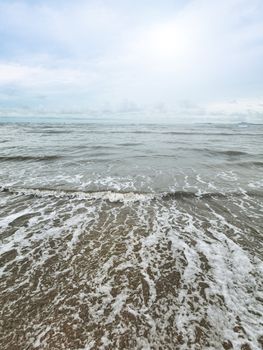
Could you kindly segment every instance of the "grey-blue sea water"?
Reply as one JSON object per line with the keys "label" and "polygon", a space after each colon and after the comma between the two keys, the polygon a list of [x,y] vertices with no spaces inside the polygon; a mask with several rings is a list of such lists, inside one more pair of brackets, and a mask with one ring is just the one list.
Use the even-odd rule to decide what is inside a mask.
{"label": "grey-blue sea water", "polygon": [[0,126],[0,294],[1,306],[0,341],[3,349],[261,349],[263,342],[263,219],[263,125],[243,124],[198,124],[184,125],[77,122],[57,123],[9,122],[7,118]]}

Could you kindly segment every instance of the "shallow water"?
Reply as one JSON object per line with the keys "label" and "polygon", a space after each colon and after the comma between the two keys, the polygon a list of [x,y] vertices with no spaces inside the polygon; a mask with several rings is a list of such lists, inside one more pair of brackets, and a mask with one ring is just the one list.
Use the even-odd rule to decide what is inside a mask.
{"label": "shallow water", "polygon": [[263,229],[262,225],[263,197],[263,126],[215,125],[160,125],[58,124],[2,123],[0,127],[0,257],[1,339],[2,349],[261,349],[263,342]]}

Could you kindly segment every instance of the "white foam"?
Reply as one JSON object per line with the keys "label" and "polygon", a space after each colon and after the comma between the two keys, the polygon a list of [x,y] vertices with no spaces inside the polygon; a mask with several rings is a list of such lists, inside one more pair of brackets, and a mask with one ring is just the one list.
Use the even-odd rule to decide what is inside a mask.
{"label": "white foam", "polygon": [[[195,349],[196,326],[200,326],[211,346],[207,348],[204,342],[200,345],[205,349],[221,348],[223,340],[229,339],[237,349],[245,342],[233,329],[237,324],[237,315],[246,333],[245,340],[256,349],[257,339],[260,334],[260,325],[256,312],[262,312],[260,304],[256,297],[260,297],[259,284],[262,279],[263,268],[262,263],[239,245],[236,239],[243,234],[242,230],[206,203],[206,212],[201,214],[190,204],[171,199],[163,201],[161,196],[143,195],[141,200],[133,193],[114,196],[114,201],[121,201],[121,205],[113,205],[106,194],[101,192],[90,201],[84,196],[69,197],[67,192],[65,196],[42,195],[42,190],[40,195],[29,199],[31,204],[30,211],[24,214],[39,212],[38,216],[30,218],[25,225],[16,230],[4,243],[4,253],[15,247],[18,256],[13,260],[18,263],[20,258],[28,259],[31,267],[5,292],[12,293],[22,286],[26,289],[32,275],[37,271],[41,273],[33,292],[28,290],[33,296],[59,290],[54,299],[50,301],[50,315],[45,316],[52,326],[58,326],[63,335],[63,322],[74,319],[74,327],[81,327],[85,333],[85,323],[95,326],[85,334],[86,342],[85,349],[91,349],[99,343],[96,337],[96,324],[101,327],[100,349],[117,346],[117,340],[126,334],[133,339],[136,347],[146,349],[161,346],[175,346],[174,334],[181,334],[185,342],[180,345],[180,349]],[[32,342],[35,347],[48,343],[48,329],[40,322],[39,326],[32,334]],[[79,310],[82,305],[87,306],[88,318],[84,322]],[[9,229],[10,223],[22,214],[22,209],[19,215],[11,217],[6,221],[5,229]],[[45,263],[52,257],[60,259],[52,270],[52,258],[50,266]],[[53,311],[59,308],[61,319],[52,320]],[[137,322],[128,321],[124,317],[126,311]],[[209,325],[208,329],[200,325],[204,318]],[[45,285],[49,273],[53,284]],[[50,240],[56,241],[57,245],[51,249]],[[162,291],[160,285],[161,281],[167,290]],[[178,281],[173,277],[173,273],[177,273]],[[18,196],[11,196],[16,201]],[[123,199],[130,196],[132,200]]]}

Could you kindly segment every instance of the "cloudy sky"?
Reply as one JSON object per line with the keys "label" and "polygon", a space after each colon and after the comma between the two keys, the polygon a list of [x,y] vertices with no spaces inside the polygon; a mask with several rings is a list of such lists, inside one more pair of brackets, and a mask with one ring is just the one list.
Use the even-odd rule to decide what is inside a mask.
{"label": "cloudy sky", "polygon": [[111,111],[154,110],[161,114],[170,111],[183,112],[188,115],[201,114],[250,115],[263,120],[263,0],[84,0],[0,0],[0,114],[17,113],[41,113],[45,112],[68,113],[88,113],[92,110]]}

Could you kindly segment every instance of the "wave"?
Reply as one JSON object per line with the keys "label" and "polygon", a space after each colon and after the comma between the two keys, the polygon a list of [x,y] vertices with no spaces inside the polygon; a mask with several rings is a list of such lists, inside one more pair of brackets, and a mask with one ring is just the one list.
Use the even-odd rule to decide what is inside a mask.
{"label": "wave", "polygon": [[51,161],[56,160],[60,158],[61,158],[61,156],[51,155],[46,155],[44,156],[0,156],[0,161]]}
{"label": "wave", "polygon": [[107,200],[111,202],[124,202],[129,201],[134,202],[138,201],[155,200],[161,199],[162,200],[168,200],[175,199],[173,200],[196,199],[207,199],[220,198],[225,199],[244,196],[244,195],[252,197],[263,197],[263,193],[259,191],[231,192],[224,193],[222,192],[203,192],[205,193],[186,191],[179,191],[155,193],[149,192],[141,192],[129,191],[131,192],[106,190],[102,191],[81,191],[70,189],[59,190],[47,188],[21,188],[0,186],[0,192],[12,194],[39,197],[73,198],[91,200]]}
{"label": "wave", "polygon": [[195,198],[200,199],[208,199],[219,198],[226,199],[245,196],[244,195],[252,197],[263,197],[263,193],[256,191],[233,192],[206,192],[200,193],[198,192],[177,191],[173,192],[169,192],[161,194],[162,199],[191,199]]}
{"label": "wave", "polygon": [[125,143],[121,143],[117,145],[119,146],[139,146],[144,144],[142,143],[136,143],[129,142]]}
{"label": "wave", "polygon": [[177,135],[203,135],[210,136],[208,135],[215,136],[236,136],[234,135],[241,136],[263,136],[263,134],[261,133],[254,133],[236,132],[214,132],[198,132],[192,131],[194,132],[189,131],[183,132],[171,131],[167,131],[169,132],[161,132],[162,134]]}
{"label": "wave", "polygon": [[140,130],[136,131],[108,131],[102,132],[96,131],[92,131],[92,133],[99,133],[120,134],[143,134],[147,135],[148,134],[169,135],[182,135],[182,136],[187,135],[191,135],[216,136],[263,136],[263,134],[261,133],[254,133],[236,132],[232,133],[228,132],[229,133],[209,132],[193,132],[189,131],[184,132],[176,131],[169,131],[165,132],[159,131],[145,131]]}
{"label": "wave", "polygon": [[75,131],[69,130],[43,130],[43,134],[67,134],[72,133]]}
{"label": "wave", "polygon": [[221,151],[217,150],[213,151],[214,150],[210,150],[208,151],[212,154],[220,154],[230,156],[235,156],[250,155],[246,152],[233,150],[227,150]]}
{"label": "wave", "polygon": [[[217,155],[234,156],[232,157],[239,156],[254,156],[244,151],[230,150],[220,150],[205,148],[200,148],[182,147],[174,147],[173,150],[181,151],[200,152],[198,153],[202,152],[207,153],[214,156]],[[169,143],[175,143],[173,142],[166,142]]]}
{"label": "wave", "polygon": [[203,152],[208,153],[214,156],[214,155],[218,155],[235,156],[254,156],[244,151],[230,150],[220,150],[205,148],[191,148],[177,147],[179,148],[174,148],[175,150],[186,151]]}
{"label": "wave", "polygon": [[137,201],[141,201],[154,198],[154,195],[149,193],[130,192],[104,191],[80,191],[68,189],[64,190],[51,189],[45,188],[20,188],[0,186],[0,191],[7,193],[21,195],[26,195],[38,197],[56,197],[60,198],[62,197],[84,199],[95,199],[108,200],[112,202]]}
{"label": "wave", "polygon": [[[256,132],[252,133],[247,132],[243,131],[243,132],[238,131],[236,132],[222,132],[192,131],[173,131],[151,130],[108,130],[106,129],[102,130],[98,130],[92,129],[94,130],[85,130],[86,135],[87,134],[135,134],[150,135],[148,134],[165,135],[189,135],[220,136],[263,136],[263,133]],[[66,132],[61,131],[62,134],[63,133],[68,133],[65,131]],[[56,133],[60,133],[60,132],[53,132]]]}
{"label": "wave", "polygon": [[51,134],[66,134],[73,133],[73,131],[69,130],[51,130],[42,129],[38,130],[27,130],[26,132],[30,134],[40,134],[44,136]]}
{"label": "wave", "polygon": [[89,146],[87,147],[93,150],[104,150],[115,149],[115,147],[106,145],[105,146],[101,145],[91,145],[93,146]]}
{"label": "wave", "polygon": [[235,162],[235,165],[242,166],[246,167],[246,168],[251,166],[262,167],[263,167],[263,161],[249,161],[245,162]]}

